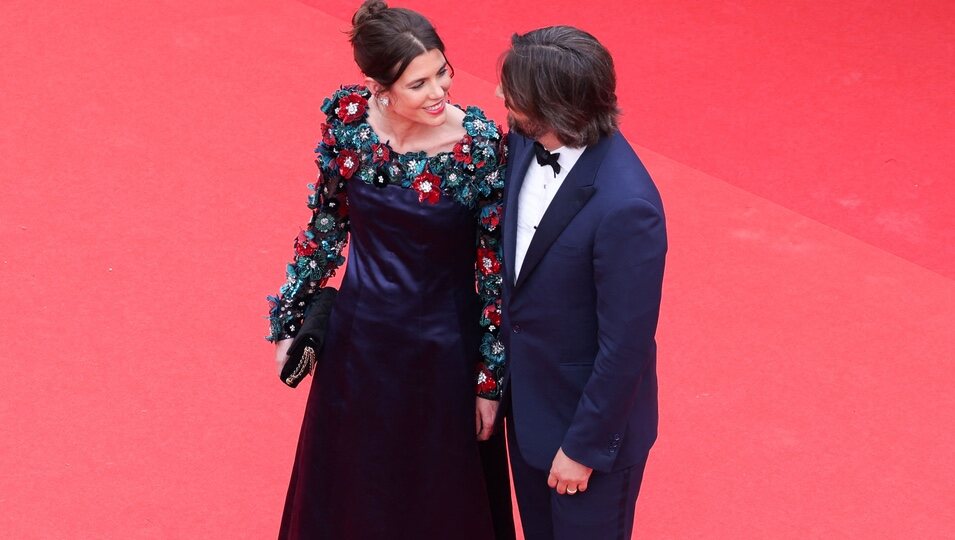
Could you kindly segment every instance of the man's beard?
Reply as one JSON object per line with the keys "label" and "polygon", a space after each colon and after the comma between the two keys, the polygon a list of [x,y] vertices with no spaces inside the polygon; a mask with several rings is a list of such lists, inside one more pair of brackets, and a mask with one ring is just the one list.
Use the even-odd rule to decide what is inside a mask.
{"label": "man's beard", "polygon": [[525,137],[536,140],[541,136],[548,132],[548,127],[537,121],[528,118],[523,120],[518,120],[508,113],[507,121],[510,129]]}

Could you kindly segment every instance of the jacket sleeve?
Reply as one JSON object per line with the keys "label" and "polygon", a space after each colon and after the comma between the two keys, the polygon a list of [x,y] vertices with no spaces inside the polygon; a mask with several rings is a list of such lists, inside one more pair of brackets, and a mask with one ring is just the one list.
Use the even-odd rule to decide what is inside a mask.
{"label": "jacket sleeve", "polygon": [[345,183],[336,161],[336,153],[330,144],[323,142],[316,148],[318,171],[318,178],[315,184],[309,186],[313,190],[308,199],[308,206],[312,214],[307,229],[303,230],[294,240],[294,260],[286,266],[287,279],[278,296],[267,297],[270,303],[270,335],[266,338],[272,342],[294,337],[300,328],[308,302],[346,260],[342,253],[346,245],[349,227]]}
{"label": "jacket sleeve", "polygon": [[665,256],[667,246],[664,217],[661,210],[642,198],[627,201],[606,216],[598,227],[594,249],[594,275],[597,303],[598,349],[592,374],[585,386],[572,421],[560,447],[572,459],[601,471],[611,471],[639,388],[641,378],[655,356],[655,334],[659,313]]}

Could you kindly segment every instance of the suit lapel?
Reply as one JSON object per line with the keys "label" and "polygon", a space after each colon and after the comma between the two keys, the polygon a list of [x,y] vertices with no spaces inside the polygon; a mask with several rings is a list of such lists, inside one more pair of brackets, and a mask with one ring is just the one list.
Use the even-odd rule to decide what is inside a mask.
{"label": "suit lapel", "polygon": [[604,137],[596,144],[586,149],[565,179],[541,220],[526,253],[515,288],[520,288],[556,239],[595,192],[594,182],[596,173],[610,144],[611,137]]}
{"label": "suit lapel", "polygon": [[516,254],[516,243],[517,219],[519,195],[521,187],[533,154],[530,150],[532,147],[524,137],[511,132],[510,136],[515,142],[511,147],[512,154],[509,158],[512,165],[508,167],[505,179],[506,191],[506,197],[504,215],[503,245],[505,262],[507,285],[514,285],[514,269]]}

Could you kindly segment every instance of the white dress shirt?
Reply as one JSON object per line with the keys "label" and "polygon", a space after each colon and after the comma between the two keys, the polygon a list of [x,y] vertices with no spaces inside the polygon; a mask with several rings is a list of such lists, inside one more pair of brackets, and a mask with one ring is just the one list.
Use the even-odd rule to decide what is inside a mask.
{"label": "white dress shirt", "polygon": [[555,176],[553,168],[548,165],[539,165],[535,157],[532,157],[518,197],[515,269],[515,282],[519,275],[528,248],[536,231],[537,227],[561,185],[586,148],[561,147],[556,149],[551,153],[559,153],[558,162],[562,170]]}

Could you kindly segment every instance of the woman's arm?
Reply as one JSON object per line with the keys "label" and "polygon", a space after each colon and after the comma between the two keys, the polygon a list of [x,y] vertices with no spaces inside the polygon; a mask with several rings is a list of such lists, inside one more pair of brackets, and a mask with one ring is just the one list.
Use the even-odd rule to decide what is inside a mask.
{"label": "woman's arm", "polygon": [[294,259],[286,268],[287,279],[278,296],[270,296],[270,334],[267,339],[274,342],[294,337],[300,328],[309,300],[327,281],[346,260],[342,254],[346,245],[349,227],[347,205],[345,194],[345,180],[336,164],[334,148],[323,141],[316,150],[319,173],[308,202],[312,215],[307,229],[301,232],[294,241]]}
{"label": "woman's arm", "polygon": [[476,272],[477,290],[482,303],[480,325],[485,328],[480,350],[482,358],[477,367],[477,395],[482,398],[496,400],[501,398],[501,385],[505,369],[505,350],[499,336],[501,320],[502,261],[501,222],[503,202],[504,152],[500,150],[499,137],[495,134],[480,150],[484,155],[477,173],[477,178],[480,189],[477,212],[478,231]]}

